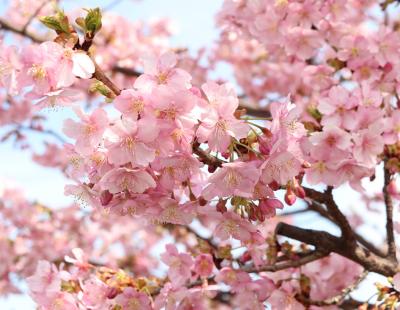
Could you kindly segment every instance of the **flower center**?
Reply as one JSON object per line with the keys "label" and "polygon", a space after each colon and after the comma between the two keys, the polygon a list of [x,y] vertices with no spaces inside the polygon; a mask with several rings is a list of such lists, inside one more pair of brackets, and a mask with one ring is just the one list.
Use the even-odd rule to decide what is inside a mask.
{"label": "flower center", "polygon": [[143,100],[139,98],[134,98],[136,99],[133,99],[131,107],[131,111],[134,112],[139,113],[143,111],[144,109],[144,104]]}
{"label": "flower center", "polygon": [[236,173],[233,171],[229,170],[225,176],[224,178],[224,182],[230,187],[235,187],[239,184],[240,178],[240,176]]}
{"label": "flower center", "polygon": [[46,69],[39,65],[33,64],[31,68],[29,69],[28,73],[32,76],[34,80],[43,80],[47,75]]}

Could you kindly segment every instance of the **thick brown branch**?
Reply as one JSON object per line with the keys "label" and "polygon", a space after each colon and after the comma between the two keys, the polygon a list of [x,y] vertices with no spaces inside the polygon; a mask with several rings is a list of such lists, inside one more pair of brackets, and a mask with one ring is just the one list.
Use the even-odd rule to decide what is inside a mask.
{"label": "thick brown branch", "polygon": [[383,190],[384,200],[386,208],[386,229],[387,237],[388,253],[388,257],[393,260],[397,262],[396,251],[396,247],[394,234],[393,219],[393,202],[390,194],[388,191],[388,187],[391,180],[389,171],[386,167],[386,161],[384,164],[384,183]]}
{"label": "thick brown branch", "polygon": [[305,188],[306,193],[308,197],[322,204],[326,205],[328,213],[332,216],[335,221],[340,228],[342,233],[342,238],[345,243],[350,247],[356,247],[356,238],[354,232],[351,227],[346,217],[340,210],[334,200],[332,192],[332,187],[328,187],[328,189],[323,193],[317,191],[309,188]]}
{"label": "thick brown branch", "polygon": [[[361,235],[355,232],[354,232],[356,240],[364,247],[368,250],[380,257],[385,257],[386,255],[383,251],[374,245],[374,244],[367,240]],[[308,209],[304,209],[316,212],[325,218],[336,224],[337,224],[336,220],[332,216],[332,215],[328,213],[326,209],[321,205],[317,202],[313,201],[308,205]]]}
{"label": "thick brown branch", "polygon": [[387,276],[393,276],[398,270],[397,263],[385,258],[382,258],[358,246],[351,248],[345,243],[344,243],[342,238],[336,237],[326,232],[322,231],[301,228],[284,223],[279,223],[276,229],[276,234],[283,236],[314,246],[318,250],[326,252],[334,252],[351,260],[359,264],[369,271],[378,273]]}

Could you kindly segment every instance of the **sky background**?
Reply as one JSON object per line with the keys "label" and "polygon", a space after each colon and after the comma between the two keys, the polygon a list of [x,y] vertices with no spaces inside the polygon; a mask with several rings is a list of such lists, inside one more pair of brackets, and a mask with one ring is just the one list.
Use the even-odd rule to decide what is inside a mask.
{"label": "sky background", "polygon": [[[209,46],[218,36],[218,32],[215,26],[214,17],[221,6],[223,0],[151,0],[135,1],[125,0],[113,8],[115,12],[133,20],[146,20],[157,17],[168,17],[174,21],[177,31],[171,41],[173,46],[186,47],[193,51],[204,46]],[[25,189],[27,197],[32,200],[38,200],[42,203],[53,206],[66,205],[73,200],[64,196],[64,185],[68,182],[58,170],[42,167],[32,162],[29,152],[23,152],[13,147],[12,143],[1,143],[0,148],[0,180],[5,179],[19,185]],[[28,296],[11,296],[6,299],[0,299],[0,310],[22,309],[26,310],[35,309],[34,305]],[[71,111],[62,110],[51,112],[45,112],[49,119],[49,127],[57,132],[61,132],[63,120],[72,116]],[[340,206],[355,207],[359,201],[357,196],[352,192],[350,196],[348,188],[344,188],[338,191],[336,198]],[[299,218],[299,223],[303,226],[311,225],[315,228],[326,229],[335,233],[335,228],[323,221],[317,221],[315,217],[308,214]],[[89,8],[99,6],[105,7],[114,1],[74,1],[64,1],[66,11],[78,3],[80,7]],[[30,135],[36,149],[40,150],[43,137],[38,135]],[[364,285],[359,291],[358,296],[367,298],[374,293]],[[229,80],[229,71],[225,68],[219,70],[218,74]],[[375,190],[382,179],[378,174],[377,182],[370,188]],[[374,232],[366,229],[367,237],[374,239]],[[0,6],[0,12],[4,12],[6,1],[1,1]],[[370,222],[379,223],[380,219],[372,218]],[[372,276],[370,281],[374,281],[378,278]]]}

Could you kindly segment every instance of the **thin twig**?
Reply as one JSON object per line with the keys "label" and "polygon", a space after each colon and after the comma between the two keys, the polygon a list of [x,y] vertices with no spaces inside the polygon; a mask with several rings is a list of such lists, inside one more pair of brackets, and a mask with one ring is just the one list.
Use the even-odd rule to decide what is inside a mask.
{"label": "thin twig", "polygon": [[224,162],[224,161],[216,157],[209,154],[205,151],[200,148],[200,144],[198,142],[194,142],[192,147],[194,154],[196,154],[199,158],[199,160],[210,167],[216,168],[221,167]]}
{"label": "thin twig", "polygon": [[290,268],[296,268],[322,258],[329,255],[329,253],[327,252],[317,250],[312,252],[308,255],[300,258],[296,260],[285,261],[285,262],[262,266],[257,268],[258,267],[251,266],[249,267],[245,266],[242,270],[247,272],[249,273],[270,272],[274,272]]}
{"label": "thin twig", "polygon": [[93,57],[92,58],[92,59],[95,65],[95,72],[93,75],[93,77],[100,81],[110,89],[114,94],[116,96],[120,95],[121,91],[105,74],[98,65],[95,61]]}
{"label": "thin twig", "polygon": [[363,271],[360,275],[356,280],[356,281],[344,289],[343,289],[341,293],[331,298],[324,300],[312,300],[305,297],[301,295],[297,295],[296,298],[298,300],[302,303],[308,306],[313,305],[322,307],[324,306],[337,305],[341,305],[344,301],[347,296],[359,286],[361,282],[365,279],[368,274],[368,271]]}
{"label": "thin twig", "polygon": [[103,12],[111,10],[113,8],[122,2],[124,0],[115,0],[113,1],[104,7],[102,9]]}
{"label": "thin twig", "polygon": [[47,0],[45,1],[43,1],[43,2],[35,11],[30,17],[23,27],[21,31],[23,32],[21,33],[25,33],[27,29],[32,22],[38,15],[43,8],[48,2]]}
{"label": "thin twig", "polygon": [[45,134],[51,136],[55,138],[60,142],[64,144],[66,141],[62,136],[55,132],[49,129],[41,129],[30,126],[26,126],[18,125],[18,127],[14,130],[19,131],[32,131],[38,133]]}
{"label": "thin twig", "polygon": [[45,41],[45,39],[37,36],[25,30],[19,29],[9,24],[5,21],[1,19],[0,20],[0,27],[4,30],[12,32],[28,38],[31,40],[36,43],[41,43]]}

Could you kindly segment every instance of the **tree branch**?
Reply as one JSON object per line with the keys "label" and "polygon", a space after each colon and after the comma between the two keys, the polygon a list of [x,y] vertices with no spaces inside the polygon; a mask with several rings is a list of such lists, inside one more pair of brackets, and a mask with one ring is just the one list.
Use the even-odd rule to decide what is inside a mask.
{"label": "tree branch", "polygon": [[34,42],[37,43],[41,43],[45,41],[45,39],[37,36],[34,34],[29,32],[25,29],[19,29],[9,24],[5,21],[2,19],[0,19],[0,27],[5,30],[8,31],[15,33],[28,38]]}
{"label": "tree branch", "polygon": [[91,57],[95,65],[95,72],[93,75],[93,77],[101,82],[109,88],[114,94],[116,96],[120,95],[121,91],[105,74],[95,61],[93,57]]}
{"label": "tree branch", "polygon": [[316,191],[316,190],[308,188],[304,188],[308,197],[322,204],[325,204],[327,208],[327,212],[329,213],[340,228],[342,233],[341,237],[346,244],[350,247],[354,248],[356,245],[356,238],[354,232],[349,223],[346,217],[340,210],[334,200],[332,190],[333,192],[333,187],[329,187],[324,193]]}
{"label": "tree branch", "polygon": [[359,246],[350,249],[347,244],[343,242],[343,239],[332,235],[326,232],[322,231],[301,228],[284,223],[279,223],[276,228],[276,234],[283,236],[314,246],[318,250],[326,252],[334,252],[351,260],[359,264],[369,271],[378,273],[387,276],[393,276],[399,269],[396,262],[385,258],[382,258],[370,252]]}
{"label": "tree branch", "polygon": [[[380,257],[385,257],[386,253],[374,245],[374,244],[367,240],[361,235],[355,232],[354,232],[356,240],[364,247],[368,250]],[[337,224],[336,220],[332,217],[324,207],[317,202],[313,201],[308,205],[308,209],[304,209],[316,212],[325,218],[337,225]]]}
{"label": "tree branch", "polygon": [[280,263],[269,265],[262,266],[258,268],[253,266],[245,267],[240,270],[242,270],[249,273],[270,272],[274,272],[290,268],[296,268],[302,266],[306,264],[322,258],[330,254],[326,251],[324,251],[316,250],[307,255],[296,260],[290,260]]}
{"label": "tree branch", "polygon": [[298,300],[305,305],[309,306],[313,305],[322,307],[324,306],[337,305],[341,305],[344,301],[347,296],[358,287],[361,282],[365,279],[368,274],[368,272],[367,271],[363,271],[353,284],[350,285],[344,289],[343,289],[341,293],[331,298],[324,300],[311,300],[307,298],[302,295],[297,295],[296,298]]}
{"label": "tree branch", "polygon": [[397,262],[396,251],[396,246],[394,234],[393,219],[393,202],[390,194],[388,191],[388,187],[391,180],[390,172],[386,167],[386,160],[384,163],[384,181],[383,192],[384,200],[386,208],[386,229],[387,237],[388,253],[388,257],[393,260]]}
{"label": "tree branch", "polygon": [[23,33],[25,33],[27,29],[32,22],[38,15],[42,9],[48,2],[47,0],[46,0],[42,2],[42,4],[38,6],[38,7],[32,15],[30,16],[28,20],[23,27],[21,31]]}
{"label": "tree branch", "polygon": [[209,167],[213,167],[215,169],[219,167],[221,167],[224,162],[224,161],[216,157],[209,154],[205,151],[200,148],[200,144],[196,141],[195,141],[192,146],[193,152],[199,157],[199,161],[200,161],[209,166]]}

